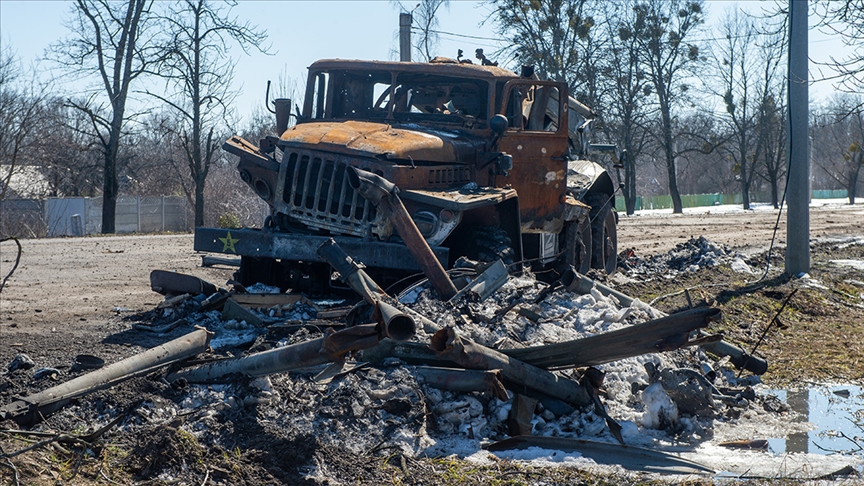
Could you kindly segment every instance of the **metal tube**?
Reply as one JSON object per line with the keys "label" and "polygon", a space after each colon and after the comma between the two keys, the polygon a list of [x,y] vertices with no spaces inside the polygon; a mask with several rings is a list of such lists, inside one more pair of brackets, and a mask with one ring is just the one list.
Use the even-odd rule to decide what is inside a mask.
{"label": "metal tube", "polygon": [[384,333],[391,339],[395,341],[406,341],[412,337],[415,333],[415,323],[413,318],[383,301],[377,302],[377,313],[381,324],[384,328]]}
{"label": "metal tube", "polygon": [[58,410],[74,398],[99,390],[107,388],[132,378],[146,374],[158,368],[190,357],[208,350],[211,333],[204,329],[198,330],[166,343],[61,384],[13,402],[0,408],[0,419],[14,419],[18,424],[30,424],[38,422],[41,418]]}
{"label": "metal tube", "polygon": [[501,380],[501,372],[497,370],[469,370],[448,368],[422,367],[415,368],[416,373],[422,378],[425,384],[435,388],[463,393],[476,392],[484,392],[500,400],[505,401],[509,399],[507,392]]}
{"label": "metal tube", "polygon": [[377,324],[364,324],[328,334],[323,337],[305,342],[253,354],[235,359],[222,360],[192,368],[177,371],[166,377],[170,382],[182,378],[192,383],[214,383],[222,381],[229,376],[235,374],[257,377],[308,367],[341,360],[346,353],[372,347],[382,338]]}
{"label": "metal tube", "polygon": [[440,358],[451,360],[461,366],[471,369],[500,369],[504,379],[525,388],[540,392],[580,407],[584,407],[594,402],[583,386],[576,382],[531,365],[466,339],[461,338],[451,326],[435,333],[430,340],[430,346]]}
{"label": "metal tube", "polygon": [[347,171],[350,186],[371,203],[377,206],[393,224],[402,239],[441,298],[448,301],[457,293],[457,289],[413,221],[398,195],[398,188],[393,184],[382,177],[350,166]]}
{"label": "metal tube", "polygon": [[363,297],[366,302],[376,306],[379,302],[384,301],[422,324],[426,332],[433,333],[440,329],[436,324],[418,313],[401,305],[391,297],[370,277],[359,266],[331,237],[317,249],[317,254],[331,265],[340,275],[340,280],[348,285],[356,292]]}
{"label": "metal tube", "polygon": [[566,287],[568,291],[575,292],[582,294],[589,294],[591,290],[594,286],[605,296],[614,296],[622,306],[628,307],[632,305],[634,299],[607,286],[593,280],[579,273],[571,266],[564,273],[561,277],[561,283]]}
{"label": "metal tube", "polygon": [[712,321],[719,320],[720,310],[716,308],[705,307],[693,309],[610,332],[561,343],[524,348],[509,349],[505,351],[507,355],[542,368],[557,367],[598,365],[629,357],[677,349],[688,344],[690,335],[693,330],[705,327]]}
{"label": "metal tube", "polygon": [[[764,359],[753,356],[738,346],[724,341],[704,342],[700,344],[705,351],[720,356],[730,356],[732,364],[739,368],[743,368],[757,375],[764,374],[768,368],[768,362]],[[562,275],[561,280],[568,290],[584,294],[590,293],[592,287],[596,287],[604,296],[612,295],[619,301],[622,306],[631,306],[635,299],[580,274],[571,267]],[[663,317],[667,314],[652,307],[650,308]],[[707,337],[706,333],[700,331],[698,336]],[[578,364],[600,364],[600,362],[582,363]]]}

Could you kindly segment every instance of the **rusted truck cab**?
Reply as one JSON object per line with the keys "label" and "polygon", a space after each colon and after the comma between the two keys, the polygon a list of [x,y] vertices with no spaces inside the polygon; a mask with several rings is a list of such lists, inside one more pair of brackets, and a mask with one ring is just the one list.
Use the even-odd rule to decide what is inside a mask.
{"label": "rusted truck cab", "polygon": [[[234,136],[223,147],[240,158],[239,175],[272,209],[263,229],[223,230],[202,227],[196,230],[195,249],[242,255],[240,282],[267,281],[284,287],[299,288],[298,277],[328,271],[313,250],[324,240],[333,236],[352,257],[368,266],[394,275],[417,270],[417,266],[388,219],[349,186],[346,169],[353,167],[377,174],[395,184],[411,218],[444,267],[449,268],[459,256],[485,260],[501,258],[506,264],[528,259],[541,264],[568,262],[584,272],[593,265],[614,272],[615,234],[610,200],[613,190],[611,179],[599,165],[578,158],[587,150],[586,131],[594,114],[568,97],[565,84],[533,79],[498,67],[442,61],[428,63],[322,60],[311,65],[302,112],[290,114],[290,100],[276,100],[277,133],[256,145]],[[603,211],[587,202],[607,204]],[[597,228],[604,234],[598,239],[591,231]],[[297,122],[289,127],[289,116]]]}

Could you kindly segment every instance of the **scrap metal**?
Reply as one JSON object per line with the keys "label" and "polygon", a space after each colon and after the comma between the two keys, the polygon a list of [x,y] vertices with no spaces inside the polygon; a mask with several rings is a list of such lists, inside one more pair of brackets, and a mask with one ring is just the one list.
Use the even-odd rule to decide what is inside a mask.
{"label": "scrap metal", "polygon": [[56,386],[14,401],[0,408],[0,419],[11,419],[22,425],[29,425],[35,423],[66,405],[73,399],[95,391],[107,388],[135,377],[144,375],[166,365],[194,356],[207,350],[212,333],[204,329],[198,330],[166,343]]}
{"label": "scrap metal", "polygon": [[501,352],[488,348],[458,335],[454,328],[448,327],[437,332],[431,337],[429,346],[440,357],[454,362],[463,367],[470,369],[500,369],[505,380],[526,388],[551,396],[580,407],[588,406],[592,401],[585,388],[578,383],[506,355]]}
{"label": "scrap metal", "polygon": [[387,328],[376,324],[365,324],[347,328],[336,332],[327,332],[324,337],[253,354],[239,358],[222,360],[177,371],[168,375],[166,379],[171,383],[182,378],[191,383],[218,383],[233,375],[242,375],[252,377],[259,377],[343,360],[346,354],[373,346],[386,336],[392,338],[404,338],[404,329],[397,325],[399,332],[395,335],[387,335]]}
{"label": "scrap metal", "polygon": [[367,200],[380,209],[392,223],[399,235],[403,240],[436,291],[443,300],[450,300],[457,292],[456,288],[439,261],[435,256],[426,240],[420,232],[398,195],[399,191],[397,186],[381,176],[349,166],[347,170],[349,185]]}

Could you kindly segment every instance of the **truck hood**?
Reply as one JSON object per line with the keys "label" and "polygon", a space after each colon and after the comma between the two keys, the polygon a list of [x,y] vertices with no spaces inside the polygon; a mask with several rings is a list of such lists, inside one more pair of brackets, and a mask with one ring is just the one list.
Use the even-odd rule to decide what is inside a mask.
{"label": "truck hood", "polygon": [[474,163],[478,150],[483,150],[484,140],[480,137],[473,137],[460,133],[434,130],[418,125],[401,125],[397,128],[387,124],[354,121],[342,122],[311,122],[299,124],[288,129],[281,135],[279,145],[287,147],[296,147],[365,156],[385,156],[390,159],[420,162],[451,163]]}

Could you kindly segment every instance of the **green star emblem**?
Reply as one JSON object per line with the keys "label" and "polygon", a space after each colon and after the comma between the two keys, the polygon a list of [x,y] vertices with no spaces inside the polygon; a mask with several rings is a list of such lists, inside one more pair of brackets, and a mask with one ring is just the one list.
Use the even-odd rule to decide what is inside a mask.
{"label": "green star emblem", "polygon": [[230,252],[236,254],[235,244],[241,240],[232,238],[230,230],[225,238],[218,238],[223,244],[223,252]]}

